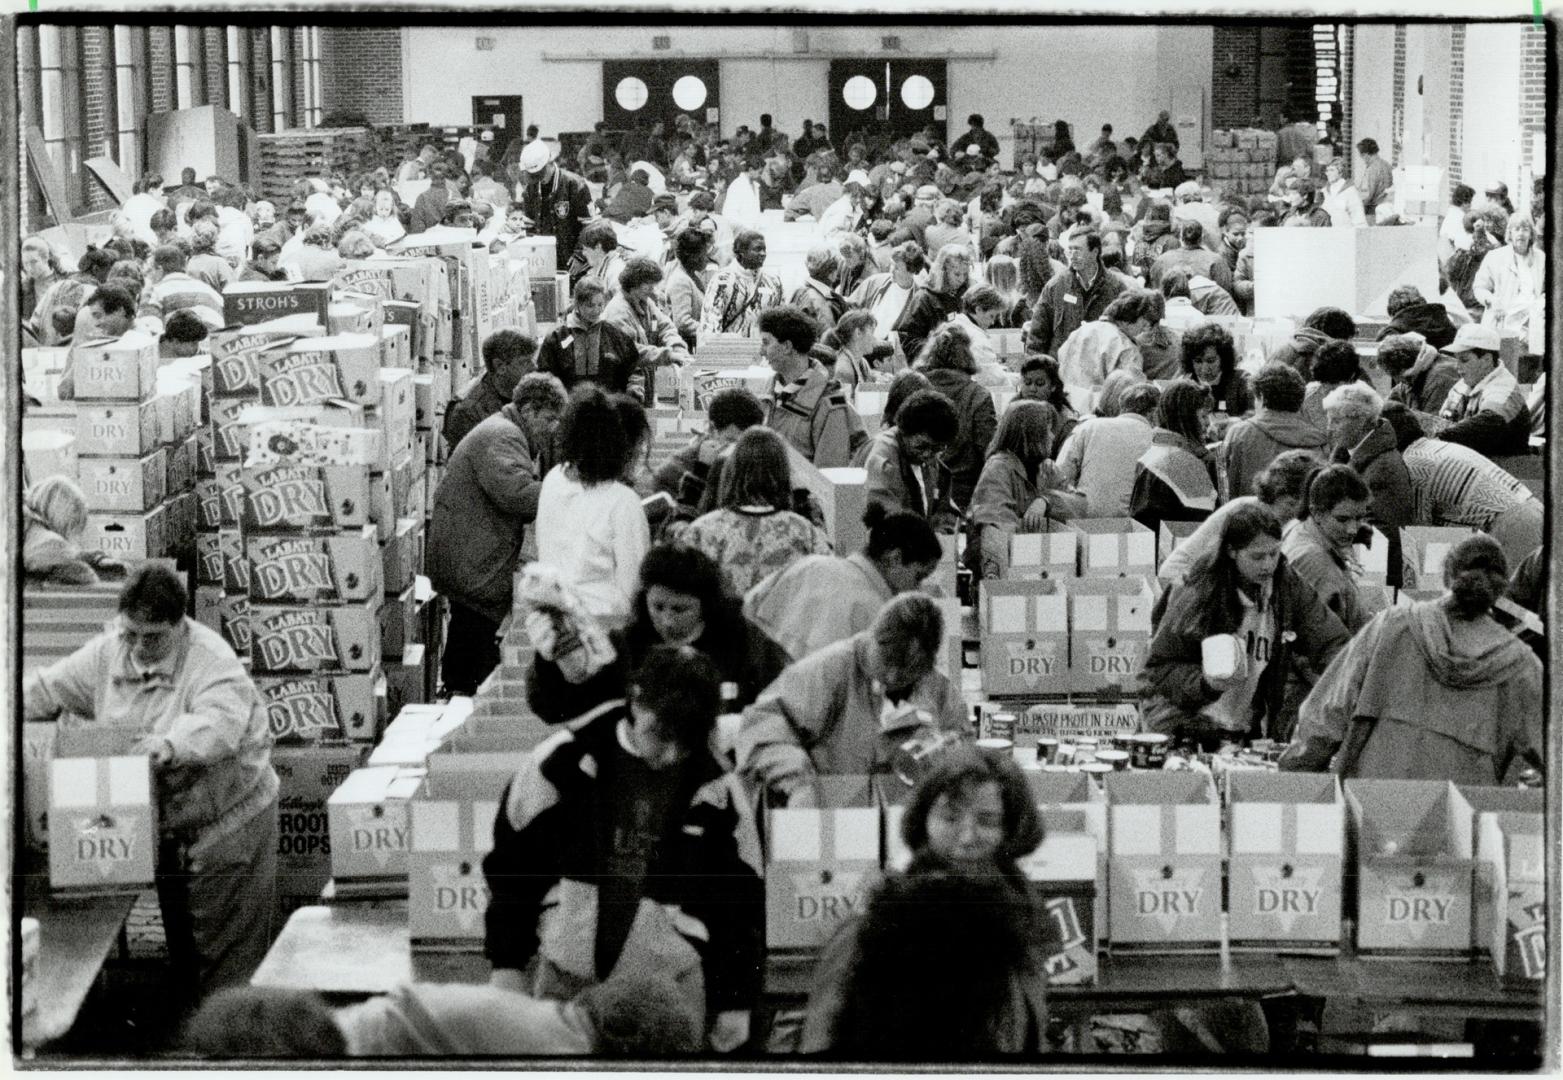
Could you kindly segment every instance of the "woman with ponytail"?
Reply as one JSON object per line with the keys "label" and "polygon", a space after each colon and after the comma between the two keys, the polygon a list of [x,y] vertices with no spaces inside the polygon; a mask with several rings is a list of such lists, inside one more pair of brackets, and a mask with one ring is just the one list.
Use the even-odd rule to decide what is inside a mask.
{"label": "woman with ponytail", "polygon": [[1508,565],[1501,548],[1489,535],[1476,534],[1456,545],[1444,563],[1445,594],[1439,598],[1391,608],[1375,616],[1333,660],[1301,707],[1297,737],[1281,761],[1281,768],[1296,771],[1333,771],[1345,778],[1420,779],[1479,785],[1513,784],[1526,767],[1542,768],[1542,665],[1534,653],[1491,617],[1492,606],[1507,590]]}

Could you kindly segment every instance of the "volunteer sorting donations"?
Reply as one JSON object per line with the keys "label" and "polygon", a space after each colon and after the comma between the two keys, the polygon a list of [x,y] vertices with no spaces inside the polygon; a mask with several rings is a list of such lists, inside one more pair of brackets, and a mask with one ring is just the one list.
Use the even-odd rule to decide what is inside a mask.
{"label": "volunteer sorting donations", "polygon": [[[794,140],[767,114],[728,133],[712,112],[565,138],[491,129],[464,153],[433,138],[341,173],[306,169],[278,203],[233,176],[179,189],[150,172],[91,252],[71,253],[53,231],[23,241],[22,340],[31,350],[24,388],[34,420],[99,405],[105,341],[162,340],[194,313],[202,324],[157,364],[205,374],[212,473],[191,453],[191,487],[238,507],[209,526],[248,578],[199,566],[204,524],[166,558],[107,550],[93,452],[65,459],[28,441],[28,603],[124,574],[111,624],[23,680],[23,720],[114,735],[153,770],[159,905],[174,989],[205,1008],[166,1047],[211,1058],[405,1055],[804,1055],[829,1061],[1040,1061],[1050,1054],[1290,1054],[1302,1011],[1239,995],[1059,1001],[1098,979],[1097,938],[1116,948],[1120,913],[1072,937],[1037,860],[1067,828],[1038,803],[1055,783],[1081,781],[1067,801],[1108,804],[1145,776],[1224,793],[1239,771],[1332,778],[1535,788],[1545,769],[1537,575],[1546,569],[1540,461],[1546,433],[1542,182],[1520,210],[1479,201],[1480,232],[1434,237],[1393,189],[1378,144],[1276,140],[1256,187],[1197,165],[1166,111],[1136,141],[1062,122],[1011,146],[972,114],[963,135],[806,121]],[[276,978],[271,946],[323,905],[350,922],[336,848],[321,857],[338,893],[279,900],[279,763],[323,745],[363,744],[333,784],[428,717],[453,717],[404,771],[422,799],[482,809],[458,860],[483,908],[455,947],[478,967],[464,990],[400,976],[392,993],[346,1005]],[[1278,314],[1274,235],[1326,277],[1316,228],[1369,244],[1389,230],[1429,240],[1386,312],[1331,306]],[[358,428],[390,429],[390,397],[354,391],[343,342],[411,312],[410,350],[365,370],[407,368],[408,469],[342,457]],[[251,640],[280,603],[325,615],[330,656],[303,670],[275,669]],[[343,697],[327,697],[325,732],[289,726],[279,679],[313,680],[286,693],[337,695],[357,676],[390,679],[395,707],[351,732]],[[333,335],[314,325],[276,346],[233,318],[237,296],[316,296]],[[261,469],[288,467],[335,494],[273,535],[256,524]],[[286,357],[314,348],[351,401],[274,412]],[[321,580],[270,595],[257,552],[287,538]],[[352,637],[353,590],[341,553],[353,535],[366,542],[370,644]],[[255,379],[230,453],[221,389],[248,348]],[[418,918],[418,815],[392,902]],[[463,311],[480,277],[509,284],[478,330]],[[348,528],[337,503],[350,473],[380,485]],[[875,813],[866,862],[851,862],[850,808]],[[379,266],[397,275],[398,300],[361,294]],[[439,772],[475,745],[503,767]],[[821,896],[832,904],[828,926],[787,921]],[[782,955],[799,965],[788,999],[772,978]],[[386,630],[387,610],[405,594],[410,629]],[[420,314],[419,274],[439,287]],[[1428,1040],[1448,1021],[1407,1021]],[[383,517],[375,499],[415,503]]]}

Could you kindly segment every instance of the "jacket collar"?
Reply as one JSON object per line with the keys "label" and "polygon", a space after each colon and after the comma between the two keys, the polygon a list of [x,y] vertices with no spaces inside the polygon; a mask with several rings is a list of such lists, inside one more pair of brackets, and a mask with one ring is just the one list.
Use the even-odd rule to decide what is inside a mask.
{"label": "jacket collar", "polygon": [[119,636],[119,624],[117,618],[106,624],[106,631],[114,635],[118,644],[111,668],[111,679],[116,683],[172,683],[182,666],[189,650],[190,640],[189,617],[184,617],[176,630],[176,641],[174,646],[164,658],[149,668],[139,668],[132,659],[131,649]]}

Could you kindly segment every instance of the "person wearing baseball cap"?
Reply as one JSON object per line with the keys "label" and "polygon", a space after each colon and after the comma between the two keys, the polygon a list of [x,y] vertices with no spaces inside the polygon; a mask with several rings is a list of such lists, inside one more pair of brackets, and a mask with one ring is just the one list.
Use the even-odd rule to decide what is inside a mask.
{"label": "person wearing baseball cap", "polygon": [[519,167],[524,176],[525,187],[519,200],[521,209],[535,223],[534,232],[555,237],[557,266],[568,266],[577,249],[581,229],[591,216],[591,195],[586,179],[559,166],[546,142],[538,138],[526,144],[520,154]]}
{"label": "person wearing baseball cap", "polygon": [[1515,374],[1500,362],[1501,340],[1496,330],[1479,324],[1465,324],[1458,329],[1454,341],[1441,351],[1456,361],[1461,379],[1450,390],[1438,415],[1451,424],[1440,432],[1438,438],[1464,445],[1488,456],[1525,453],[1528,448],[1530,421],[1523,393],[1519,390]]}

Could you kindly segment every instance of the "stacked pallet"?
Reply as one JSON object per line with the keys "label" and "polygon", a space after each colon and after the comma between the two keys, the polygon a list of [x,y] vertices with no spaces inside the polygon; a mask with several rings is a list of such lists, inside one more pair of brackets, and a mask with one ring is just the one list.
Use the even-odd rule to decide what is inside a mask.
{"label": "stacked pallet", "polygon": [[295,129],[259,135],[260,153],[259,190],[262,197],[284,205],[291,200],[294,186],[299,180],[312,177],[328,177],[338,174],[346,175],[358,170],[365,153],[371,149],[368,128],[341,128],[337,129]]}
{"label": "stacked pallet", "polygon": [[1250,197],[1268,192],[1276,172],[1277,136],[1274,132],[1257,129],[1219,129],[1212,132],[1211,145],[1207,152],[1206,169],[1213,184],[1231,201],[1246,201]]}

